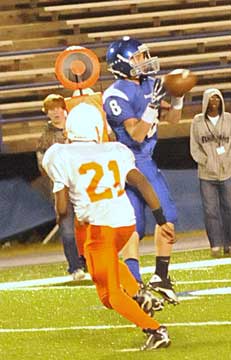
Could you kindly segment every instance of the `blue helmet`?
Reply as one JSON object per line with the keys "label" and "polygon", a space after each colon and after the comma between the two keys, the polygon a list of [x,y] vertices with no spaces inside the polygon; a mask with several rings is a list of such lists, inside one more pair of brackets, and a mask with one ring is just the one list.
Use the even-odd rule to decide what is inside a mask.
{"label": "blue helmet", "polygon": [[151,57],[149,50],[146,44],[143,44],[139,41],[135,39],[131,39],[128,35],[120,40],[112,42],[107,51],[106,58],[108,66],[108,70],[113,73],[116,78],[138,78],[141,76],[145,76],[153,74],[158,72],[160,70],[158,57]]}

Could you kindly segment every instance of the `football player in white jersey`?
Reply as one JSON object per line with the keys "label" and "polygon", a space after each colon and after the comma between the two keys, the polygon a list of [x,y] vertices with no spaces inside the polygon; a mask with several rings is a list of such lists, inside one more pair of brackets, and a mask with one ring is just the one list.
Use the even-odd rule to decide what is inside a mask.
{"label": "football player in white jersey", "polygon": [[149,315],[163,308],[163,303],[144,288],[140,288],[137,282],[130,272],[126,264],[119,261],[118,254],[135,231],[135,214],[125,191],[125,181],[138,189],[152,210],[158,224],[169,241],[173,241],[174,233],[167,223],[156,194],[147,180],[135,166],[134,154],[123,144],[116,142],[101,143],[103,128],[102,114],[95,106],[84,103],[80,103],[72,109],[68,115],[66,123],[67,136],[71,144],[55,144],[48,149],[43,159],[43,167],[53,182],[56,201],[56,210],[60,216],[65,216],[68,199],[68,193],[79,222],[87,227],[87,238],[84,245],[84,254],[86,258],[89,272],[95,284],[100,299],[107,308],[112,308],[139,327],[148,335],[148,339],[142,348],[143,350],[169,346],[170,342],[166,328],[162,326]]}

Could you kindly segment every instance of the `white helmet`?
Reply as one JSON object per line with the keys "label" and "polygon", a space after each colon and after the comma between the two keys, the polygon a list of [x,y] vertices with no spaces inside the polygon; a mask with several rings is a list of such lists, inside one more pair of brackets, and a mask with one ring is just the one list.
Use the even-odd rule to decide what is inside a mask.
{"label": "white helmet", "polygon": [[67,135],[68,139],[72,141],[94,141],[98,142],[98,143],[102,141],[104,124],[103,117],[101,113],[96,106],[85,103],[81,103],[74,107],[69,113],[67,117],[66,123],[66,127]]}

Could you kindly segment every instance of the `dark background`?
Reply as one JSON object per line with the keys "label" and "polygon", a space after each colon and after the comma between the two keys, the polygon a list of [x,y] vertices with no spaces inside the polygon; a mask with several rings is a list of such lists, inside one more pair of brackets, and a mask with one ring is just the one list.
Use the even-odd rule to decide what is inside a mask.
{"label": "dark background", "polygon": [[[156,161],[160,169],[191,169],[196,168],[196,164],[192,158],[190,154],[189,145],[189,137],[185,137],[181,138],[159,139],[156,148],[154,152],[153,157]],[[21,177],[25,180],[29,182],[37,178],[40,174],[37,166],[36,153],[34,152],[28,152],[24,153],[0,153],[0,180],[17,177]]]}

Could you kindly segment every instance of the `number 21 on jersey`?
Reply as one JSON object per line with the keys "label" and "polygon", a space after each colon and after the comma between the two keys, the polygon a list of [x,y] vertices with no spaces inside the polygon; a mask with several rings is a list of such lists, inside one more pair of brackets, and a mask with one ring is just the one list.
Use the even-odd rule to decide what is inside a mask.
{"label": "number 21 on jersey", "polygon": [[[79,173],[83,175],[90,171],[94,171],[92,178],[86,190],[91,201],[92,202],[100,201],[100,200],[113,198],[113,192],[110,187],[104,188],[104,190],[100,192],[97,191],[98,186],[104,175],[105,175],[104,170],[102,165],[96,162],[90,162],[81,165],[79,169]],[[124,189],[122,189],[119,168],[117,162],[114,160],[110,160],[107,165],[107,169],[112,172],[114,180],[113,186],[117,191],[116,196],[120,196],[124,193]]]}

